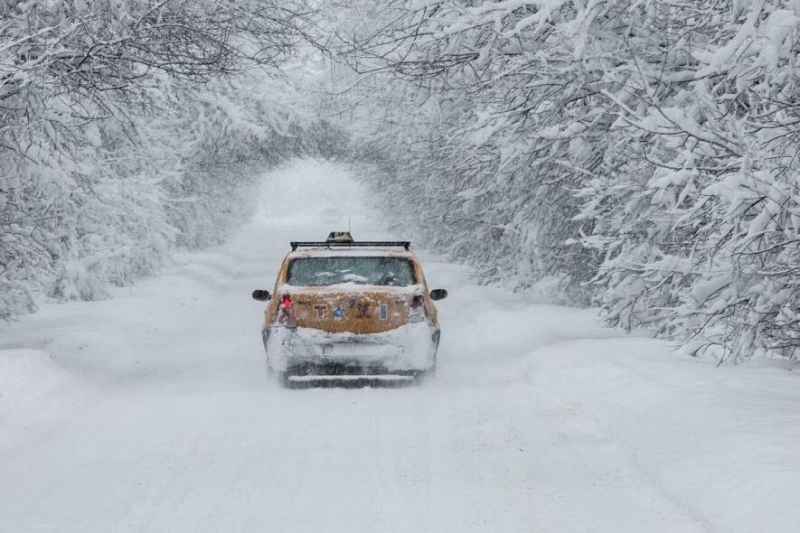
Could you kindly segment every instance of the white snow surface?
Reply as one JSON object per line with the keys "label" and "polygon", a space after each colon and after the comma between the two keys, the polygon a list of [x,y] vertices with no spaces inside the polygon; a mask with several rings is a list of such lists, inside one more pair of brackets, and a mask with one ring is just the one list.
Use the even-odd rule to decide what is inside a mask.
{"label": "white snow surface", "polygon": [[167,273],[131,288],[117,289],[112,300],[44,306],[40,313],[0,326],[0,531],[15,532],[250,531],[557,532],[800,532],[800,508],[792,500],[800,491],[800,376],[785,362],[716,367],[712,362],[675,355],[665,342],[623,335],[595,324],[595,312],[541,304],[519,295],[475,284],[467,270],[429,254],[420,254],[431,288],[448,288],[449,298],[437,304],[443,329],[437,377],[419,387],[317,388],[285,391],[266,379],[260,329],[263,304],[249,299],[253,288],[270,289],[290,240],[320,240],[330,231],[346,229],[349,216],[357,239],[403,238],[402,227],[388,231],[369,198],[344,169],[308,160],[265,176],[260,211],[227,245],[177,257]]}

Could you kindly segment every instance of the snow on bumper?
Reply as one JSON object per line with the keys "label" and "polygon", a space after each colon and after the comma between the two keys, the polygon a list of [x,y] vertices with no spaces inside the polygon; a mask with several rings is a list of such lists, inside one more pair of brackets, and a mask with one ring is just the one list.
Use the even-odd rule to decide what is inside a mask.
{"label": "snow on bumper", "polygon": [[381,369],[389,372],[418,371],[428,371],[434,367],[439,335],[438,330],[425,323],[404,325],[389,332],[374,334],[332,333],[308,328],[300,328],[292,329],[280,327],[271,328],[269,335],[264,337],[269,365],[278,372],[305,365],[310,365],[322,367],[340,365],[366,369]]}

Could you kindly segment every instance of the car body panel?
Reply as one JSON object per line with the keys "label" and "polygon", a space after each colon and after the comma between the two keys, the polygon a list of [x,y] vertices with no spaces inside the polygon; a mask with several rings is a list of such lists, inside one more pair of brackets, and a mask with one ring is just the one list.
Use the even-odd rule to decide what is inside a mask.
{"label": "car body panel", "polygon": [[415,294],[422,294],[422,287],[415,287],[413,292],[402,288],[389,287],[376,289],[372,287],[354,287],[346,289],[337,286],[331,287],[292,288],[284,285],[277,289],[276,295],[291,294],[297,326],[335,333],[350,332],[360,334],[380,333],[392,330],[406,323],[409,316],[409,307]]}

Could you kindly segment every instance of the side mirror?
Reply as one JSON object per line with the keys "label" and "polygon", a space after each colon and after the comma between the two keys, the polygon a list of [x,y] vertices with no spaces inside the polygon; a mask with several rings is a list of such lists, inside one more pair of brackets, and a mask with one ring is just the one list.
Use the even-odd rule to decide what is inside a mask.
{"label": "side mirror", "polygon": [[448,295],[448,292],[444,289],[435,289],[431,291],[430,292],[430,296],[431,300],[437,301],[445,299]]}
{"label": "side mirror", "polygon": [[254,300],[261,301],[267,301],[271,299],[271,294],[266,290],[254,290],[252,293],[252,297]]}

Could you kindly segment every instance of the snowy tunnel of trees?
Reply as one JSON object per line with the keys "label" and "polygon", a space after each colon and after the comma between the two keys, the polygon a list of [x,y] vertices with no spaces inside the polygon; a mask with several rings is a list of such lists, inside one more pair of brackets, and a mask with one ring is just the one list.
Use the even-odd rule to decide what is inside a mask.
{"label": "snowy tunnel of trees", "polygon": [[275,0],[254,0],[250,2],[105,0],[99,1],[0,1],[0,300],[0,317],[34,309],[40,292],[57,299],[91,299],[103,296],[109,284],[125,284],[157,268],[173,246],[205,246],[217,241],[247,216],[248,189],[265,166],[302,153],[316,154],[325,128],[291,101],[288,81],[278,75],[282,66],[295,57],[306,6]]}
{"label": "snowy tunnel of trees", "polygon": [[689,351],[736,362],[758,354],[800,357],[800,0],[345,0],[331,2],[259,0],[229,1],[2,1],[0,13],[0,315],[31,311],[42,298],[100,298],[109,284],[123,284],[154,271],[175,246],[204,246],[219,240],[247,216],[247,192],[265,167],[302,154],[336,158],[356,164],[392,216],[426,245],[472,265],[483,280],[541,293],[565,304],[598,306],[610,326],[647,329],[683,343]]}

